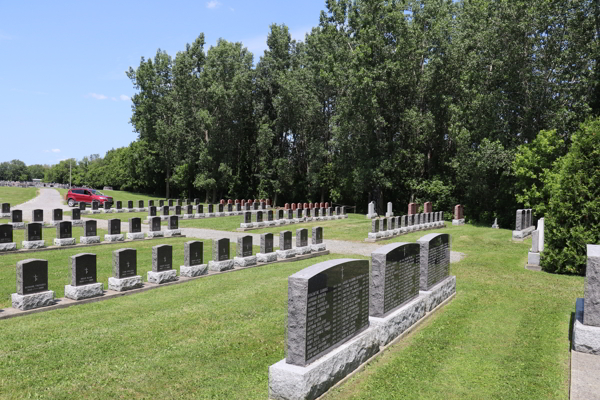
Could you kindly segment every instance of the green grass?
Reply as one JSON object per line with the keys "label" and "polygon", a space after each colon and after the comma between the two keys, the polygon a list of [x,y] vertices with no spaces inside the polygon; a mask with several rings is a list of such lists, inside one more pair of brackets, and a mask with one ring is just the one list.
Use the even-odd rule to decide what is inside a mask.
{"label": "green grass", "polygon": [[[0,321],[0,398],[88,399],[139,398],[224,399],[266,399],[268,391],[268,366],[285,357],[285,331],[287,312],[287,276],[315,263],[340,256],[332,255],[316,259],[277,264],[209,277],[120,298]],[[452,235],[453,250],[467,253],[465,260],[451,266],[451,273],[457,276],[457,296],[417,331],[390,349],[347,382],[327,395],[326,399],[568,399],[569,324],[576,298],[583,295],[583,278],[532,272],[523,268],[531,241],[512,243],[510,230],[497,230],[466,225],[443,230]],[[51,274],[50,288],[60,294],[61,287],[68,279],[68,257],[74,250],[58,250],[40,257],[49,257]],[[0,257],[2,299],[14,290],[15,255]],[[90,251],[98,254],[99,281],[106,283],[110,270],[110,253],[120,245],[106,245]],[[138,272],[145,272],[150,267],[151,247],[161,241],[138,242]],[[174,245],[174,265],[180,264],[185,238],[165,241]],[[428,232],[420,232],[398,238],[404,241],[412,241]]]}
{"label": "green grass", "polygon": [[36,197],[38,192],[38,188],[31,188],[9,187],[0,187],[0,203],[10,203],[12,207],[23,203]]}

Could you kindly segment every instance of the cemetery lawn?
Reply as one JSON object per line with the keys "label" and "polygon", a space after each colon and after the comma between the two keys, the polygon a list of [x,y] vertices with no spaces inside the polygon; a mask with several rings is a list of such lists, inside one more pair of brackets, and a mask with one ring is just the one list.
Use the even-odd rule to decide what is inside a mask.
{"label": "cemetery lawn", "polygon": [[12,207],[23,203],[36,197],[38,193],[38,189],[33,187],[32,188],[8,187],[0,187],[0,203],[10,203]]}
{"label": "cemetery lawn", "polygon": [[[268,367],[285,357],[285,336],[287,313],[287,277],[322,260],[365,256],[331,255],[302,261],[276,264],[208,277],[119,298],[0,321],[0,397],[16,398],[109,399],[115,398],[248,399],[266,399],[268,394]],[[568,399],[569,330],[576,297],[583,297],[584,278],[533,272],[523,269],[531,242],[511,243],[511,231],[465,225],[441,230],[452,235],[452,250],[466,253],[466,259],[451,265],[451,274],[457,275],[457,296],[414,332],[392,347],[345,383],[326,395],[326,399]],[[62,296],[62,287],[68,280],[68,256],[84,251],[98,254],[98,281],[107,284],[112,250],[124,246],[115,244],[77,250],[62,250],[35,254],[50,261],[50,288]],[[138,248],[138,271],[145,279],[151,263],[151,246],[162,243],[174,244],[174,266],[182,263],[184,238],[139,242],[126,245]],[[16,255],[0,256],[2,307],[7,307],[9,294],[14,292]],[[205,241],[205,261],[209,256],[210,241]],[[410,234],[403,240],[415,240]]]}

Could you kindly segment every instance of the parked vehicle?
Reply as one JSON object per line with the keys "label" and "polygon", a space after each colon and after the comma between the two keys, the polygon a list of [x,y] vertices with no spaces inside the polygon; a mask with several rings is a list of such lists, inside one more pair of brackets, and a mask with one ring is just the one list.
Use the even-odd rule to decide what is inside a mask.
{"label": "parked vehicle", "polygon": [[97,201],[102,207],[106,201],[107,202],[112,205],[113,203],[113,198],[104,194],[97,190],[86,188],[71,188],[66,195],[65,198],[69,207],[75,207],[76,204],[82,202],[91,205],[92,201]]}

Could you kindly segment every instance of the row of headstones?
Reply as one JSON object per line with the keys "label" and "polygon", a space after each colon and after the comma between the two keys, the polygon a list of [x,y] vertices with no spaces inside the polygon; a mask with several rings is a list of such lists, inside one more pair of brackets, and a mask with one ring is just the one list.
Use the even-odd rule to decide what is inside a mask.
{"label": "row of headstones", "polygon": [[[17,292],[12,295],[12,304],[14,308],[24,310],[51,305],[54,300],[54,292],[48,290],[48,261],[41,259],[29,259],[17,262],[16,276],[17,282]],[[71,257],[71,284],[65,286],[65,297],[77,300],[103,295],[103,284],[97,282],[96,261],[96,254],[83,253]],[[123,291],[137,288],[142,286],[142,277],[137,274],[137,250],[132,248],[126,248],[113,251],[113,276],[108,279],[108,289],[118,291]],[[177,274],[172,262],[172,245],[159,245],[152,248],[152,269],[147,276],[148,282],[160,284],[177,279]],[[184,265],[180,267],[180,276],[197,276],[206,273],[207,266],[203,262],[203,242],[197,241],[193,241],[184,243]]]}
{"label": "row of headstones", "polygon": [[326,251],[326,246],[323,242],[323,227],[313,227],[312,231],[311,244],[309,244],[308,237],[308,230],[304,228],[296,230],[296,247],[293,249],[292,232],[288,230],[279,232],[279,250],[273,251],[273,233],[260,234],[260,251],[255,257],[252,253],[253,237],[249,235],[238,237],[236,257],[232,260],[229,251],[229,238],[224,238],[213,241],[213,259],[208,268],[213,271],[223,271],[238,267],[246,267],[255,265],[259,262],[264,263],[273,262],[279,259],[287,259],[318,252]]}
{"label": "row of headstones", "polygon": [[[368,260],[345,259],[320,262],[288,277],[288,304],[286,358],[270,368],[269,374],[270,399],[314,399],[373,355],[403,331],[407,329],[443,300],[433,302],[431,293],[440,293],[447,298],[454,291],[454,277],[449,277],[450,251],[451,244],[449,234],[432,233],[424,236],[415,243],[394,243],[381,247],[371,254],[371,269]],[[329,355],[343,345],[343,349]]]}
{"label": "row of headstones", "polygon": [[515,231],[521,231],[529,228],[533,225],[532,216],[532,209],[517,209],[516,214]]}
{"label": "row of headstones", "polygon": [[311,221],[314,219],[319,220],[338,219],[347,218],[345,206],[340,207],[318,208],[312,208],[281,209],[274,211],[269,209],[265,212],[259,211],[255,213],[255,220],[253,221],[251,212],[244,212],[243,217],[243,221],[240,225],[241,228],[250,228],[266,226],[283,225],[293,223],[297,223]]}
{"label": "row of headstones", "polygon": [[395,217],[377,218],[372,220],[371,231],[368,235],[368,239],[374,239],[402,234],[403,233],[444,226],[443,212],[434,212],[406,215],[399,217]]}
{"label": "row of headstones", "polygon": [[31,187],[52,187],[65,189],[69,189],[69,185],[67,184],[50,183],[46,183],[30,181],[0,181],[0,186],[15,187],[24,187],[22,188]]}
{"label": "row of headstones", "polygon": [[[11,210],[10,213],[11,222],[15,228],[23,228],[24,226],[23,215],[22,210]],[[36,209],[32,210],[31,219],[32,222],[44,222],[44,209]],[[52,210],[52,219],[53,225],[63,220],[63,210],[59,208]],[[72,221],[81,221],[81,214],[79,209],[72,209]],[[81,225],[81,223],[75,223],[75,225]]]}
{"label": "row of headstones", "polygon": [[[43,238],[43,225],[39,222],[32,222],[25,224],[24,240],[22,243],[22,248],[27,249],[45,248],[45,241]],[[75,240],[72,236],[72,231],[73,221],[57,221],[56,226],[56,237],[54,240],[54,246],[68,246],[75,245]],[[164,233],[161,229],[160,218],[152,224],[153,233],[148,235],[152,238],[166,236],[168,237],[181,235],[181,231],[178,228],[178,217],[172,216],[169,220],[168,228]],[[16,243],[13,242],[13,225],[9,224],[0,224],[0,251],[9,251],[16,250]],[[84,236],[80,237],[80,244],[89,244],[100,243],[100,239],[97,235],[97,221],[93,220],[88,220],[81,223],[84,229]],[[104,238],[106,242],[115,242],[124,241],[125,237],[121,232],[121,219],[110,219],[108,222],[108,233]],[[129,231],[126,239],[133,240],[145,239],[141,229],[141,219],[137,217],[129,218]]]}
{"label": "row of headstones", "polygon": [[207,207],[207,213],[204,212],[204,205],[200,204],[195,206],[190,205],[184,206],[177,205],[173,207],[163,205],[158,207],[151,205],[148,208],[148,217],[157,216],[158,211],[160,210],[162,216],[168,216],[172,209],[177,216],[183,215],[184,219],[203,218],[221,216],[229,216],[233,214],[238,215],[244,211],[243,208],[247,211],[256,213],[261,212],[267,212],[267,209],[255,208],[257,209],[251,209],[249,203],[242,207],[241,203],[236,203],[235,208],[233,204],[220,204],[214,205],[210,203]]}
{"label": "row of headstones", "polygon": [[[378,216],[375,210],[375,202],[371,201],[368,206],[368,211],[367,218],[375,218]],[[418,214],[418,203],[408,203],[408,210],[407,214],[409,215]],[[432,203],[430,202],[425,202],[423,206],[423,213],[433,213]],[[394,215],[393,210],[393,206],[392,202],[387,202],[387,210],[385,216],[388,217],[393,217]]]}
{"label": "row of headstones", "polygon": [[324,202],[319,203],[315,202],[316,203],[290,203],[285,203],[284,208],[285,210],[292,209],[290,210],[303,209],[308,209],[329,208],[330,206],[329,202]]}

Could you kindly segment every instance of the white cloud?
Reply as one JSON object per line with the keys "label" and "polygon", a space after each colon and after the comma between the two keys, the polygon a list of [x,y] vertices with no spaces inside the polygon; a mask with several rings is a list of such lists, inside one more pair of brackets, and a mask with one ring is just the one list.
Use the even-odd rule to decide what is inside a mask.
{"label": "white cloud", "polygon": [[0,33],[0,40],[12,40],[13,38],[12,36],[3,34]]}
{"label": "white cloud", "polygon": [[114,97],[111,97],[111,100],[116,102],[118,100]]}
{"label": "white cloud", "polygon": [[123,95],[123,94],[118,97],[123,101],[129,101],[130,99],[130,97],[126,95]]}
{"label": "white cloud", "polygon": [[211,0],[206,3],[206,7],[209,9],[213,9],[218,8],[221,4],[220,2],[215,0]]}
{"label": "white cloud", "polygon": [[94,93],[90,93],[85,97],[90,97],[99,100],[104,100],[108,98],[107,96],[100,94]]}
{"label": "white cloud", "polygon": [[54,153],[59,153],[60,151],[60,149],[52,149],[51,151]]}
{"label": "white cloud", "polygon": [[235,12],[235,9],[231,7],[228,7],[231,12]]}

